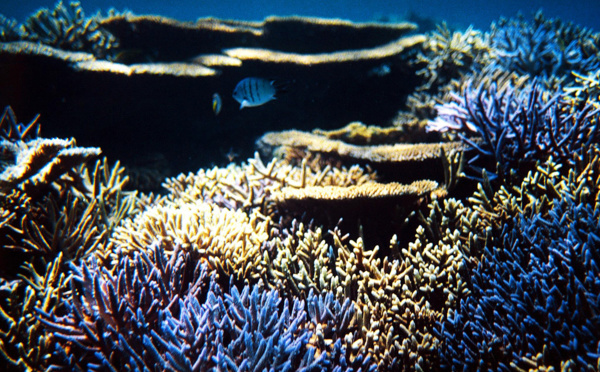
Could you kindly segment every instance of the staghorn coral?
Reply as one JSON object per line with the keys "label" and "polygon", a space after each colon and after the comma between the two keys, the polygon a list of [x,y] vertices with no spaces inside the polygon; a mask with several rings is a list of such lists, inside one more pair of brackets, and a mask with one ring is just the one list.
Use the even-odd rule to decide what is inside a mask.
{"label": "staghorn coral", "polygon": [[[133,258],[122,256],[118,263],[119,269],[114,275],[106,270],[92,264],[71,265],[73,278],[70,282],[71,288],[71,296],[63,301],[64,311],[36,309],[44,325],[51,330],[59,342],[55,360],[56,368],[65,367],[76,370],[84,370],[106,368],[116,370],[119,366],[134,368],[140,364],[141,360],[134,351],[144,347],[144,337],[150,337],[151,330],[162,332],[159,325],[161,314],[171,303],[175,306],[179,305],[178,299],[183,298],[188,292],[194,295],[208,287],[208,274],[205,267],[200,262],[193,260],[191,254],[179,250],[169,261],[163,257],[160,245],[156,244],[151,248],[153,260],[143,252],[137,252]],[[145,358],[152,358],[151,354]]]}
{"label": "staghorn coral", "polygon": [[472,282],[472,295],[461,303],[459,308],[440,324],[439,333],[448,341],[439,349],[445,366],[455,365],[504,369],[561,368],[568,366],[583,370],[593,370],[600,362],[597,338],[593,330],[599,327],[597,314],[600,308],[597,253],[599,209],[598,188],[600,180],[600,152],[596,146],[575,160],[575,166],[562,174],[556,171],[558,167],[550,161],[542,165],[523,182],[522,190],[533,189],[534,193],[545,192],[545,198],[528,195],[526,207],[511,221],[507,221],[500,229],[498,244],[490,244],[483,251],[483,258],[478,266],[469,271]]}
{"label": "staghorn coral", "polygon": [[96,249],[106,238],[107,232],[99,228],[99,217],[95,210],[97,206],[94,202],[86,204],[69,193],[64,196],[56,198],[48,197],[36,205],[37,213],[26,213],[18,225],[21,233],[18,240],[4,245],[4,249],[21,250],[50,257],[58,253],[64,253],[68,259],[77,259],[85,256]]}
{"label": "staghorn coral", "polygon": [[98,23],[99,15],[87,19],[79,2],[71,2],[66,6],[60,0],[53,10],[43,8],[33,15],[26,19],[22,27],[24,38],[31,41],[69,51],[83,51],[91,53],[100,58],[106,57],[112,49],[118,46],[118,42],[112,34],[100,27]]}
{"label": "staghorn coral", "polygon": [[[499,91],[505,90],[509,85],[516,89],[522,89],[530,79],[530,75],[520,75],[511,71],[507,71],[492,64],[488,64],[474,71],[464,74],[452,79],[444,85],[439,87],[435,92],[417,91],[411,94],[407,98],[407,102],[410,112],[402,114],[418,118],[422,128],[422,132],[426,132],[425,134],[420,134],[425,138],[431,138],[432,134],[426,131],[427,124],[427,120],[433,120],[437,115],[436,105],[453,102],[456,95],[464,95],[465,87],[472,86],[485,86],[487,90],[492,84],[496,84]],[[442,134],[442,138],[452,141],[457,137],[449,135],[447,132]]]}
{"label": "staghorn coral", "polygon": [[[246,163],[212,168],[165,180],[166,196],[123,192],[128,178],[119,163],[112,166],[104,158],[93,165],[57,166],[54,173],[12,171],[16,151],[7,150],[2,167],[15,180],[0,191],[0,293],[0,351],[16,369],[111,370],[262,370],[264,366],[285,370],[435,370],[452,369],[543,370],[600,368],[598,344],[598,271],[600,155],[597,145],[598,106],[593,74],[579,75],[564,96],[552,100],[539,83],[525,85],[528,76],[507,73],[497,65],[482,69],[467,59],[465,63],[475,70],[467,78],[460,67],[455,80],[439,75],[436,81],[450,81],[435,92],[437,102],[447,105],[462,120],[452,136],[427,135],[426,140],[463,136],[463,142],[400,147],[359,146],[341,142],[359,132],[357,143],[387,131],[357,126],[319,134],[328,139],[318,152],[301,146],[285,148],[285,160],[264,161],[257,155]],[[17,124],[13,114],[6,110],[1,133],[8,149],[41,142],[37,120],[30,125]],[[242,33],[251,43],[264,38],[265,24],[213,21],[222,35]],[[401,160],[395,171],[416,177],[400,185],[374,167],[391,159]],[[243,67],[240,61],[208,53],[196,61],[231,71]],[[436,162],[433,172],[445,182],[424,181],[407,166],[412,160],[422,169],[428,156]],[[480,180],[476,190],[457,186],[464,170],[475,171]],[[266,22],[274,30],[306,26],[306,18]],[[327,147],[369,155],[327,161]],[[348,25],[313,22],[315,33],[344,32]],[[151,29],[144,18],[123,18],[122,24]],[[42,173],[48,181],[40,189],[22,186]],[[390,138],[402,133],[409,143],[420,132],[392,128]],[[479,152],[481,156],[465,168],[462,155]],[[163,22],[159,27],[182,27],[190,32],[196,26]],[[489,180],[502,168],[508,176],[500,183]],[[563,39],[572,37],[568,28],[555,25]],[[339,197],[347,200],[348,212],[336,204]],[[319,219],[333,212],[341,213],[325,223]],[[411,200],[393,204],[408,190]],[[380,137],[374,143],[398,142]],[[407,120],[420,126],[416,115]],[[55,146],[75,146],[68,141]],[[353,31],[369,34],[368,28]],[[300,208],[284,210],[296,203]]]}
{"label": "staghorn coral", "polygon": [[64,272],[64,262],[63,255],[59,254],[55,259],[46,265],[42,265],[42,269],[36,269],[31,263],[26,266],[25,275],[18,279],[10,281],[1,278],[0,293],[4,294],[0,303],[0,355],[8,364],[7,368],[18,370],[43,371],[48,365],[54,351],[54,337],[44,329],[35,315],[35,308],[47,311],[60,308],[61,303],[68,295],[68,283],[71,277]]}
{"label": "staghorn coral", "polygon": [[[600,111],[587,101],[578,109],[561,99],[561,95],[544,90],[539,84],[532,83],[521,90],[516,90],[509,85],[503,90],[497,90],[495,83],[487,89],[482,85],[475,89],[467,86],[463,96],[455,96],[455,102],[438,106],[438,117],[429,123],[429,130],[443,132],[450,130],[455,132],[477,155],[469,160],[472,169],[475,173],[474,177],[481,179],[484,170],[492,180],[496,177],[507,178],[511,172],[518,172],[523,165],[525,169],[537,160],[543,160],[552,155],[564,161],[568,161],[585,146],[599,141],[598,120],[600,120]],[[480,157],[483,165],[476,165]]]}
{"label": "staghorn coral", "polygon": [[[198,259],[207,263],[211,270],[216,270],[224,276],[233,276],[239,280],[246,278],[259,278],[266,269],[261,261],[262,255],[260,246],[268,237],[269,220],[257,211],[246,213],[219,207],[215,205],[199,201],[194,203],[186,203],[166,202],[161,205],[151,206],[133,218],[124,220],[115,230],[112,240],[116,250],[128,254],[146,250],[154,240],[158,239],[172,246],[177,245],[198,255]],[[170,255],[172,251],[167,249],[165,254]],[[113,254],[113,260],[117,260],[117,255]]]}
{"label": "staghorn coral", "polygon": [[425,81],[417,90],[437,91],[452,80],[463,76],[472,71],[477,71],[494,57],[494,51],[491,46],[487,35],[470,27],[463,32],[459,31],[452,32],[445,23],[437,26],[437,30],[430,34],[424,44],[423,51],[419,52],[414,63],[418,65],[426,65],[416,73],[424,77]]}
{"label": "staghorn coral", "polygon": [[73,140],[35,138],[39,132],[37,118],[28,125],[18,124],[11,109],[7,107],[1,123],[2,145],[5,162],[2,167],[0,201],[1,221],[0,255],[4,258],[0,271],[10,273],[17,272],[21,262],[35,262],[40,256],[51,261],[61,252],[67,260],[81,258],[96,250],[103,251],[107,238],[119,221],[134,209],[136,202],[136,193],[123,193],[121,189],[127,180],[122,176],[124,169],[117,164],[112,169],[106,160],[96,162],[92,180],[84,162],[99,153],[99,149],[75,148]]}
{"label": "staghorn coral", "polygon": [[513,19],[502,19],[492,26],[490,37],[490,45],[497,50],[494,62],[506,70],[539,77],[545,80],[559,79],[557,80],[571,79],[570,72],[576,72],[585,74],[600,68],[598,57],[600,50],[597,45],[598,36],[588,30],[555,20],[547,20],[539,11],[531,24],[521,18]]}
{"label": "staghorn coral", "polygon": [[260,283],[245,287],[240,291],[233,285],[221,286],[203,263],[194,259],[194,253],[175,247],[173,255],[165,262],[161,244],[154,243],[149,250],[153,254],[137,253],[133,256],[121,256],[115,274],[91,264],[72,265],[73,275],[71,282],[72,298],[64,301],[65,313],[59,314],[37,309],[42,322],[54,335],[64,352],[56,355],[54,368],[65,366],[78,370],[118,369],[139,370],[149,369],[203,370],[208,368],[262,370],[266,365],[284,370],[335,370],[336,366],[353,366],[357,370],[374,371],[374,366],[367,355],[346,361],[346,351],[339,341],[350,326],[353,310],[348,301],[342,305],[330,296],[309,295],[306,301],[282,299],[276,290],[266,290]]}
{"label": "staghorn coral", "polygon": [[564,88],[566,95],[565,99],[571,99],[576,104],[583,102],[590,102],[596,108],[600,108],[600,69],[594,72],[591,72],[586,75],[579,74],[574,72],[575,80],[571,85]]}
{"label": "staghorn coral", "polygon": [[29,124],[18,123],[14,112],[10,106],[6,106],[0,119],[0,135],[3,139],[11,142],[24,141],[33,139],[39,136],[40,128],[40,124],[38,121],[39,115],[34,118]]}
{"label": "staghorn coral", "polygon": [[320,228],[312,229],[300,224],[293,223],[291,229],[284,230],[268,241],[266,250],[271,258],[267,282],[293,294],[303,296],[310,291],[335,293],[336,298],[341,301],[349,297],[355,304],[357,313],[355,320],[357,328],[353,335],[343,342],[354,353],[359,352],[371,354],[380,369],[399,369],[412,370],[419,367],[425,369],[435,364],[435,350],[439,341],[431,333],[436,319],[440,319],[456,300],[466,293],[464,281],[460,279],[463,257],[459,248],[447,245],[442,248],[428,246],[423,256],[420,242],[400,251],[395,239],[391,241],[393,255],[378,259],[380,249],[367,250],[361,240],[346,242],[347,237],[341,236],[339,230],[331,232],[332,242],[328,243]]}
{"label": "staghorn coral", "polygon": [[7,18],[0,14],[0,42],[10,42],[20,40],[24,37],[23,32],[19,26],[18,22],[16,20]]}

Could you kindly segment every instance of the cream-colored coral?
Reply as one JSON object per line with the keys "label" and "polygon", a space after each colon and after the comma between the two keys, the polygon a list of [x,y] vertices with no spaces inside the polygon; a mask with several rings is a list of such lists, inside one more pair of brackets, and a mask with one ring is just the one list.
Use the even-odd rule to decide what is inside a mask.
{"label": "cream-colored coral", "polygon": [[[178,245],[198,255],[199,259],[208,263],[210,268],[228,276],[233,275],[239,279],[248,278],[259,278],[266,269],[262,261],[261,245],[268,239],[269,221],[257,211],[247,214],[242,211],[231,210],[200,201],[186,203],[178,201],[170,202],[165,200],[165,203],[148,207],[145,211],[131,219],[126,220],[116,228],[111,240],[116,250],[128,254],[137,250],[146,251],[154,241],[158,240],[168,243],[166,246]],[[165,254],[169,255],[173,252],[167,250]],[[114,259],[119,259],[115,254]]]}
{"label": "cream-colored coral", "polygon": [[300,166],[295,166],[273,158],[268,164],[264,164],[257,153],[254,158],[242,165],[231,164],[224,168],[202,169],[195,174],[181,175],[175,178],[167,179],[163,185],[170,192],[169,199],[187,202],[198,200],[203,200],[233,209],[258,207],[266,214],[265,203],[271,196],[285,187],[291,187],[302,188],[312,186],[338,186],[342,187],[362,184],[374,181],[376,175],[358,166],[346,168],[325,167],[321,168],[313,168],[304,163]]}
{"label": "cream-colored coral", "polygon": [[442,151],[448,152],[462,150],[465,146],[460,142],[431,143],[415,144],[402,144],[371,146],[358,146],[346,143],[339,140],[333,140],[321,135],[292,130],[280,132],[270,132],[262,136],[259,140],[259,146],[272,152],[276,149],[295,148],[305,150],[309,152],[325,154],[330,156],[375,162],[390,162],[421,161],[429,159],[439,159],[442,155]]}
{"label": "cream-colored coral", "polygon": [[344,187],[340,186],[315,186],[302,188],[286,187],[282,188],[279,192],[273,193],[270,199],[277,203],[282,203],[290,201],[300,201],[304,200],[311,201],[345,201],[390,198],[393,199],[407,198],[408,199],[418,198],[433,192],[442,197],[445,193],[440,187],[437,182],[428,180],[420,180],[407,185],[396,183],[388,183],[384,184],[372,182]]}

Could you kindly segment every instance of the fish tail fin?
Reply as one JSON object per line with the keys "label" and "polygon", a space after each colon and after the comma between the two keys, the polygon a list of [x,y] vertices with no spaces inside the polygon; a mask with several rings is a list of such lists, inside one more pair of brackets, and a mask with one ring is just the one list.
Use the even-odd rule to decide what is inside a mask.
{"label": "fish tail fin", "polygon": [[276,94],[283,94],[287,93],[290,89],[291,86],[296,83],[295,79],[275,79],[271,81],[271,85],[275,88],[276,92]]}

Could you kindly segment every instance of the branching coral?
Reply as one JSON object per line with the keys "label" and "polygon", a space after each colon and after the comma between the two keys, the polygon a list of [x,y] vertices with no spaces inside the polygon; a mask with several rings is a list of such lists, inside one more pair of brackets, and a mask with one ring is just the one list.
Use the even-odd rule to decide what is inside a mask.
{"label": "branching coral", "polygon": [[[112,168],[106,160],[96,162],[92,178],[84,163],[99,154],[100,149],[75,147],[75,140],[37,138],[39,127],[37,117],[27,125],[18,123],[11,109],[6,107],[0,123],[0,147],[3,153],[3,162],[0,177],[0,206],[2,220],[0,228],[2,232],[0,253],[4,255],[18,251],[30,254],[28,261],[41,255],[51,260],[60,252],[64,253],[66,259],[78,259],[103,246],[113,229],[135,206],[135,193],[127,194],[121,190],[128,178],[123,177],[124,169],[117,164]],[[1,270],[17,270],[18,266],[11,268],[6,263]]]}
{"label": "branching coral", "polygon": [[[600,254],[600,149],[597,74],[584,72],[593,65],[595,35],[544,19],[538,29],[517,37],[520,23],[502,24],[494,30],[495,43],[524,36],[512,52],[492,54],[486,36],[471,29],[455,34],[442,27],[421,57],[426,60],[427,93],[437,94],[439,117],[428,127],[451,135],[430,135],[437,140],[460,138],[462,142],[409,144],[417,131],[354,124],[337,131],[269,133],[262,138],[261,145],[271,155],[278,151],[284,158],[264,161],[258,155],[244,163],[208,169],[166,180],[164,196],[122,191],[128,180],[125,169],[104,159],[88,166],[85,161],[100,153],[97,149],[77,148],[74,140],[40,139],[38,120],[21,125],[7,108],[0,121],[2,160],[0,170],[0,353],[13,369],[54,370],[223,370],[342,371],[476,369],[518,370],[571,368],[586,369],[600,368],[600,346],[595,330],[600,328]],[[106,22],[116,29],[131,25],[184,29],[202,36],[236,31],[235,37],[263,38],[268,28],[308,27],[328,33],[324,22],[302,18],[270,19],[261,24],[202,21],[195,26],[153,17],[123,17]],[[83,18],[77,3],[68,8],[59,3],[54,12],[42,11],[27,25],[45,42],[79,45],[76,39],[87,40],[97,25]],[[548,90],[539,79],[527,84],[528,76],[506,72],[501,62],[482,68],[490,59],[518,65],[528,47],[544,58],[562,58],[555,71],[575,71],[576,81],[564,94]],[[316,60],[297,53],[276,53],[245,47],[253,43],[244,40],[244,48],[227,49],[247,62],[264,55],[266,63],[303,63]],[[367,54],[335,50],[322,55],[319,64],[337,63],[330,58],[363,58]],[[197,61],[237,69],[242,62],[204,54]],[[375,58],[384,58],[407,40],[395,38],[391,44],[374,48]],[[463,174],[481,181],[474,189],[455,187]],[[412,178],[408,181],[386,178],[383,165]],[[567,43],[554,50],[551,33]],[[132,39],[145,31],[120,29]],[[11,46],[38,49],[31,41]],[[438,177],[422,177],[423,168]],[[352,31],[362,33],[371,26],[362,26]],[[546,66],[536,73],[546,77]]]}
{"label": "branching coral", "polygon": [[597,45],[597,36],[590,31],[554,20],[547,20],[540,11],[536,16],[532,24],[520,19],[507,20],[503,19],[493,26],[490,38],[490,44],[497,50],[495,62],[506,70],[537,76],[547,79],[555,78],[568,79],[571,71],[585,74],[600,68],[598,57],[600,50]]}
{"label": "branching coral", "polygon": [[[97,204],[95,200],[83,200],[75,196],[71,189],[65,187],[69,182],[69,174],[76,174],[75,168],[80,166],[90,158],[99,155],[99,149],[74,147],[74,140],[48,139],[36,138],[39,131],[39,124],[37,118],[27,125],[17,123],[12,109],[6,108],[0,124],[1,132],[0,147],[3,153],[2,173],[0,175],[0,207],[2,211],[2,223],[0,230],[4,233],[1,239],[0,253],[4,256],[12,252],[20,251],[32,254],[27,260],[31,261],[35,257],[41,255],[51,260],[62,251],[67,259],[82,257],[101,243],[107,234],[100,229],[101,224],[96,215]],[[0,270],[16,271],[19,265],[10,269],[7,263]]]}
{"label": "branching coral", "polygon": [[557,164],[551,161],[541,165],[524,180],[520,189],[504,190],[503,204],[514,206],[506,209],[517,217],[494,229],[500,238],[485,247],[480,264],[471,270],[472,295],[462,301],[459,308],[442,323],[439,332],[447,341],[440,351],[446,365],[460,363],[469,366],[485,366],[489,368],[561,368],[567,365],[580,369],[595,368],[600,362],[597,338],[593,330],[600,326],[598,315],[600,308],[598,294],[600,290],[598,244],[600,234],[598,222],[600,218],[598,193],[600,181],[600,151],[595,146],[575,159],[573,168],[559,173]]}
{"label": "branching coral", "polygon": [[[268,237],[269,222],[257,210],[248,215],[240,211],[225,209],[209,203],[197,202],[184,204],[168,203],[151,207],[132,219],[126,220],[116,228],[112,241],[116,249],[125,253],[133,253],[146,250],[153,241],[158,239],[171,245],[180,245],[184,249],[195,253],[200,260],[208,263],[211,270],[216,270],[224,276],[232,275],[241,281],[245,278],[259,278],[265,269],[261,261],[262,255],[259,247]],[[173,252],[167,249],[167,255]]]}
{"label": "branching coral", "polygon": [[35,268],[32,264],[28,264],[25,269],[26,275],[18,280],[8,281],[4,279],[0,280],[0,293],[2,293],[0,304],[0,355],[8,362],[8,366],[19,370],[44,371],[54,349],[54,338],[51,333],[47,333],[35,315],[34,307],[46,311],[51,311],[60,307],[61,302],[68,296],[68,287],[69,275],[64,273],[64,258],[60,253],[54,261],[50,262],[40,270]]}
{"label": "branching coral", "polygon": [[175,247],[173,255],[165,262],[161,245],[155,243],[150,250],[151,256],[141,252],[131,256],[121,256],[114,274],[93,264],[72,265],[73,275],[71,282],[72,298],[63,300],[65,311],[61,314],[37,308],[42,322],[53,333],[64,353],[57,353],[53,367],[68,366],[77,370],[118,370],[124,368],[130,370],[154,370],[158,369],[199,370],[218,368],[225,370],[261,370],[267,366],[283,370],[333,370],[340,366],[354,366],[356,370],[373,371],[375,366],[366,355],[346,361],[346,350],[339,341],[350,327],[353,309],[349,302],[340,305],[330,294],[322,296],[309,293],[305,302],[296,298],[292,302],[281,298],[277,290],[268,290],[259,284],[246,286],[240,291],[233,285],[221,287],[202,262],[192,258],[195,254]]}
{"label": "branching coral", "polygon": [[84,12],[79,2],[71,2],[66,6],[60,0],[53,10],[42,9],[28,18],[22,26],[24,37],[28,40],[70,51],[84,51],[92,53],[98,57],[106,57],[111,48],[115,48],[118,44],[114,36],[98,26],[98,17],[85,18]]}
{"label": "branching coral", "polygon": [[425,64],[425,67],[416,72],[426,79],[425,83],[417,89],[422,90],[431,90],[435,91],[446,84],[451,80],[466,74],[471,71],[476,71],[489,61],[494,52],[489,43],[487,35],[470,27],[463,32],[459,31],[451,32],[445,23],[441,23],[437,30],[430,35],[424,45],[424,52],[418,53],[415,64]]}
{"label": "branching coral", "polygon": [[[193,260],[191,254],[181,251],[169,260],[165,260],[159,246],[155,245],[152,249],[154,253],[151,258],[143,252],[137,253],[134,258],[123,257],[118,264],[119,269],[114,275],[93,265],[83,263],[79,266],[72,265],[73,275],[71,282],[71,296],[62,303],[65,307],[64,312],[36,308],[43,322],[48,329],[52,330],[64,352],[56,354],[56,363],[78,370],[127,367],[133,369],[143,364],[136,352],[144,348],[144,337],[150,337],[150,331],[161,332],[158,323],[162,313],[168,306],[179,306],[178,300],[188,293],[195,294],[208,286],[208,274],[205,267]],[[151,358],[152,354],[144,357]]]}
{"label": "branching coral", "polygon": [[589,100],[596,108],[600,108],[600,69],[585,75],[573,73],[576,81],[569,86],[564,88],[566,95],[566,99],[572,99],[577,104],[588,101]]}
{"label": "branching coral", "polygon": [[[600,109],[595,109],[591,103],[585,102],[579,110],[561,99],[560,94],[552,94],[546,91],[538,84],[534,83],[521,90],[516,90],[509,86],[499,92],[494,84],[487,90],[481,84],[478,88],[466,87],[462,96],[455,96],[455,101],[438,107],[438,117],[429,123],[429,130],[444,132],[449,130],[456,131],[460,137],[477,155],[470,159],[476,177],[482,178],[482,171],[486,170],[492,179],[498,176],[507,177],[510,172],[518,171],[522,164],[530,165],[537,160],[545,160],[551,155],[563,161],[568,161],[585,146],[600,141],[599,121],[600,117]],[[475,164],[480,157],[484,163],[483,168]]]}
{"label": "branching coral", "polygon": [[381,369],[401,369],[426,368],[435,364],[435,349],[439,341],[430,332],[436,320],[442,319],[448,308],[455,306],[455,301],[466,293],[465,283],[460,277],[464,258],[455,242],[438,246],[429,245],[423,248],[418,241],[407,249],[402,249],[392,240],[391,257],[378,258],[380,249],[367,250],[361,240],[348,242],[337,230],[330,233],[333,240],[330,244],[320,229],[313,230],[301,224],[292,224],[292,228],[277,235],[266,243],[266,250],[271,258],[267,273],[268,281],[281,289],[303,297],[310,291],[321,293],[332,292],[340,301],[350,298],[356,306],[356,331],[341,343],[353,351],[353,355],[358,352],[368,352]]}
{"label": "branching coral", "polygon": [[18,22],[16,20],[7,18],[0,14],[0,42],[8,42],[20,40],[23,38],[23,32],[19,26]]}

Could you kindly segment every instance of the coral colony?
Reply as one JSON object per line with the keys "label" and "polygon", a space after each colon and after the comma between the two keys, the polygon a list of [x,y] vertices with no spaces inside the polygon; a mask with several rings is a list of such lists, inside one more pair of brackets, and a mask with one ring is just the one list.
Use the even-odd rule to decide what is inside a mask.
{"label": "coral colony", "polygon": [[[79,4],[58,4],[54,10],[41,10],[21,24],[2,17],[0,28],[0,63],[21,60],[26,72],[41,68],[38,59],[49,60],[74,74],[132,75],[204,78],[239,69],[237,81],[247,65],[302,64],[363,68],[365,79],[395,79],[394,70],[411,71],[414,87],[382,126],[353,122],[338,130],[262,132],[255,155],[246,161],[162,179],[163,193],[144,192],[124,166],[100,158],[100,148],[77,146],[75,139],[43,138],[38,116],[23,125],[10,107],[5,108],[0,122],[0,354],[6,370],[131,371],[431,371],[462,370],[548,371],[565,370],[591,371],[600,369],[600,103],[599,98],[600,34],[538,14],[530,22],[524,18],[501,19],[487,33],[474,30],[452,31],[445,25],[425,35],[404,35],[413,25],[376,25],[297,17],[269,19],[263,23],[212,20],[195,24],[115,13],[86,18]],[[359,32],[394,36],[379,47],[358,47],[306,55],[236,45],[240,31],[260,44],[261,26],[276,30],[312,28],[326,35],[333,28],[350,39]],[[124,32],[156,30],[231,34],[226,44],[191,61],[153,62],[153,52],[146,48],[132,63],[123,45],[137,38]],[[379,66],[387,66],[386,74],[368,73]]]}

